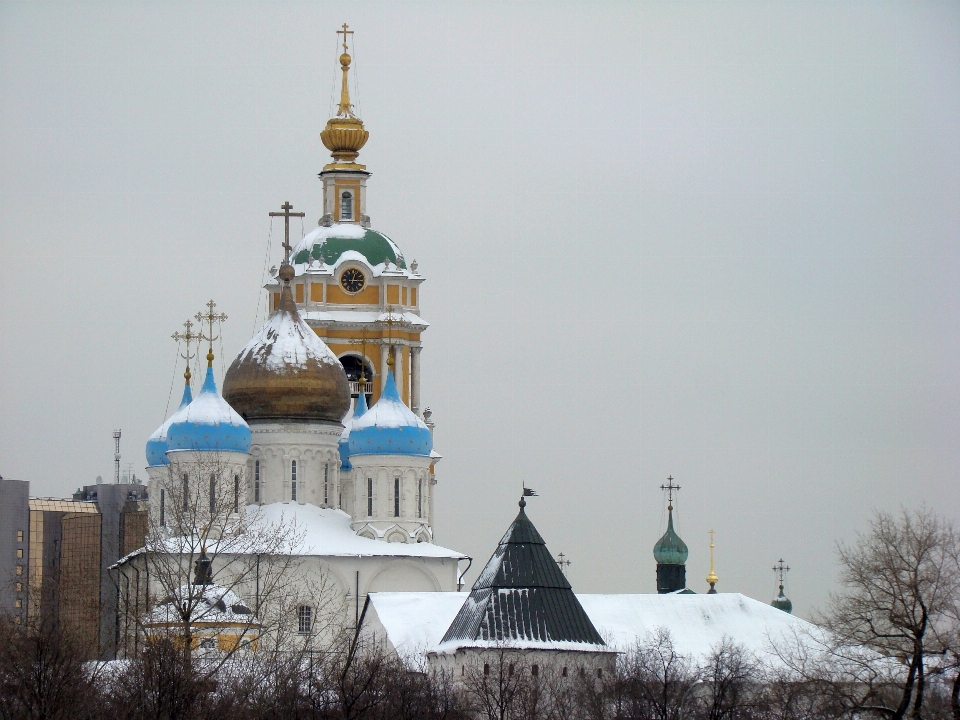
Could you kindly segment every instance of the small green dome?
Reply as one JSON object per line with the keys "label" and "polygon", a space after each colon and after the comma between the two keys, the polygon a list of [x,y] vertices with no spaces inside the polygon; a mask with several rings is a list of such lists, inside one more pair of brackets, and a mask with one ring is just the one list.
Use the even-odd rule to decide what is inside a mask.
{"label": "small green dome", "polygon": [[354,251],[360,253],[372,267],[388,261],[405,270],[407,266],[398,246],[388,237],[382,233],[353,224],[335,224],[328,227],[322,226],[307,234],[293,250],[293,263],[298,264],[309,263],[311,259],[322,259],[325,264],[332,265],[347,251]]}
{"label": "small green dome", "polygon": [[684,565],[688,557],[689,552],[686,545],[674,530],[672,515],[672,508],[668,508],[668,527],[663,536],[659,539],[654,548],[654,556],[658,564],[669,565]]}
{"label": "small green dome", "polygon": [[792,603],[784,594],[782,585],[779,585],[779,595],[771,603],[772,606],[789,614],[792,614]]}

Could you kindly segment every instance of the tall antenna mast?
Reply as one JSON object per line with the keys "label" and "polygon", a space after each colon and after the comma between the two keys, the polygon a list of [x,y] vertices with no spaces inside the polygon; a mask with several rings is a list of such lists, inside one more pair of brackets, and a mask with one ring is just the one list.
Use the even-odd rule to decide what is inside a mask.
{"label": "tall antenna mast", "polygon": [[121,429],[113,430],[113,436],[115,443],[115,483],[120,484],[120,464],[121,460],[120,447]]}

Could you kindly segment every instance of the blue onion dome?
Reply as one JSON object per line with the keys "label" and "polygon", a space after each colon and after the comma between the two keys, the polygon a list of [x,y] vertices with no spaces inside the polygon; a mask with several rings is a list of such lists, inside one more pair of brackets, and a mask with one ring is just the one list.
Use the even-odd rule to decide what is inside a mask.
{"label": "blue onion dome", "polygon": [[149,468],[169,465],[169,460],[166,455],[168,447],[167,439],[170,426],[178,411],[183,409],[192,402],[192,394],[189,382],[190,378],[189,367],[184,375],[186,379],[182,399],[177,411],[172,415],[151,435],[146,444],[146,457]]}
{"label": "blue onion dome", "polygon": [[[278,308],[232,362],[224,378],[224,398],[249,422],[260,421],[313,422],[339,424],[349,408],[350,392],[346,373],[337,357],[300,316],[292,296],[288,276],[282,288]],[[282,269],[294,274],[291,266],[285,264]]]}
{"label": "blue onion dome", "polygon": [[789,614],[792,614],[792,603],[784,594],[784,587],[781,583],[779,586],[779,595],[772,601],[771,605],[776,608]]}
{"label": "blue onion dome", "polygon": [[668,526],[666,531],[654,546],[654,556],[658,564],[669,565],[684,565],[688,557],[689,552],[685,543],[674,530],[672,514],[672,506],[668,506]]}
{"label": "blue onion dome", "polygon": [[429,456],[433,446],[432,434],[423,421],[408,408],[399,397],[392,369],[387,372],[386,382],[380,399],[361,417],[356,417],[352,420],[348,443],[350,456],[377,454],[397,454]]}
{"label": "blue onion dome", "polygon": [[293,249],[291,262],[297,265],[309,264],[313,259],[321,260],[328,265],[334,265],[344,252],[351,251],[359,253],[373,267],[388,261],[402,269],[406,269],[407,265],[399,248],[394,241],[382,233],[351,222],[319,227],[306,235]]}
{"label": "blue onion dome", "polygon": [[355,407],[352,407],[348,413],[343,419],[344,429],[339,440],[338,447],[341,463],[341,470],[353,470],[352,466],[349,460],[349,438],[353,421],[363,415],[367,410],[365,393],[359,393]]}
{"label": "blue onion dome", "polygon": [[247,453],[251,442],[251,433],[248,425],[240,416],[221,396],[217,389],[213,374],[212,363],[213,353],[208,353],[208,366],[204,383],[197,397],[185,407],[175,413],[171,418],[167,437],[168,451],[192,450],[205,451],[227,451]]}

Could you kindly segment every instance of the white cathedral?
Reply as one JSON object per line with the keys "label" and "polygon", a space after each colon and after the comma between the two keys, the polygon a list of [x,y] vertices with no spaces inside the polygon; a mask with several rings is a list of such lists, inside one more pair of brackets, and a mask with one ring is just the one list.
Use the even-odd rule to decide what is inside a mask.
{"label": "white cathedral", "polygon": [[[348,76],[351,60],[345,41],[340,61],[343,81],[338,111],[320,135],[333,160],[322,169],[322,211],[318,226],[294,246],[285,241],[283,262],[267,285],[271,313],[263,326],[234,358],[218,389],[213,369],[212,342],[203,386],[194,398],[188,368],[182,404],[146,442],[151,527],[165,529],[172,542],[188,514],[203,530],[207,543],[247,531],[246,518],[255,516],[258,522],[290,522],[296,527],[294,553],[311,573],[324,576],[328,594],[348,608],[343,622],[382,639],[394,652],[431,658],[455,666],[492,645],[510,644],[538,653],[579,653],[586,663],[603,667],[618,650],[659,626],[670,626],[680,649],[701,654],[727,634],[759,648],[776,632],[792,632],[809,625],[785,611],[734,593],[684,594],[687,549],[670,525],[657,550],[658,574],[679,585],[662,587],[659,595],[575,595],[526,513],[524,504],[470,592],[461,592],[460,582],[472,558],[434,543],[433,529],[438,460],[429,409],[421,407],[420,380],[421,335],[428,325],[420,317],[420,287],[424,278],[389,237],[370,228],[366,196],[369,171],[356,160],[369,135],[350,102]],[[146,566],[147,551],[124,558],[118,565],[124,602],[163,603]],[[217,563],[192,545],[190,565],[197,564],[197,583],[219,583]],[[210,303],[205,334],[185,333],[186,342],[213,338],[216,315]],[[308,605],[296,609],[301,633],[317,609]],[[239,591],[235,612],[260,603]],[[258,595],[261,589],[246,580],[240,589]],[[288,231],[292,207],[285,203],[282,214]]]}

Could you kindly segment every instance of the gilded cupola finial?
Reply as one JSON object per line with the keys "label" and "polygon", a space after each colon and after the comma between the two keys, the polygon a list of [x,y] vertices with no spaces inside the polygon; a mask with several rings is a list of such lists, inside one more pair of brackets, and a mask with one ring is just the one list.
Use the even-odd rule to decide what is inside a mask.
{"label": "gilded cupola finial", "polygon": [[185,385],[189,386],[192,375],[190,369],[190,360],[196,356],[196,353],[190,353],[191,344],[200,340],[202,336],[201,333],[192,333],[193,322],[189,319],[183,323],[185,329],[184,333],[176,332],[171,336],[176,342],[184,341],[186,348],[186,352],[180,355],[186,362],[186,366],[184,374],[185,381]]}
{"label": "gilded cupola finial", "polygon": [[206,305],[208,309],[206,313],[198,312],[195,316],[196,321],[208,324],[208,330],[206,334],[202,332],[198,335],[199,339],[208,341],[208,352],[206,356],[208,363],[208,368],[212,368],[213,364],[214,354],[212,348],[213,341],[219,339],[219,335],[214,335],[214,324],[220,322],[227,321],[227,315],[223,313],[215,313],[214,309],[216,305],[215,301],[211,299]]}
{"label": "gilded cupola finial", "polygon": [[709,594],[717,594],[715,586],[719,579],[715,572],[714,565],[714,539],[715,531],[711,529],[709,532],[710,538],[710,570],[706,580],[710,586]]}
{"label": "gilded cupola finial", "polygon": [[360,150],[365,144],[370,134],[364,128],[363,123],[356,115],[349,95],[349,71],[352,59],[348,51],[348,37],[355,32],[348,30],[348,25],[344,24],[337,34],[343,36],[342,46],[343,51],[339,57],[342,75],[340,100],[336,116],[329,119],[320,136],[325,147],[330,150],[335,162],[334,166],[350,165],[361,170],[362,166],[354,165]]}

